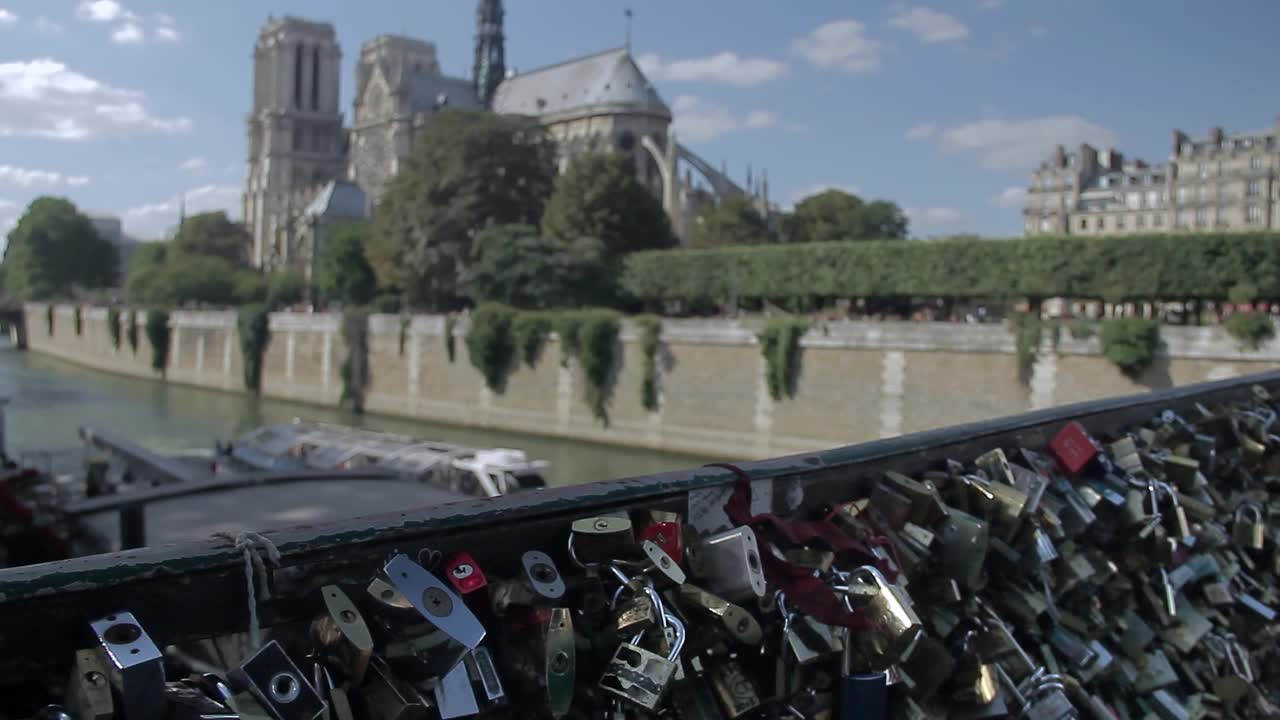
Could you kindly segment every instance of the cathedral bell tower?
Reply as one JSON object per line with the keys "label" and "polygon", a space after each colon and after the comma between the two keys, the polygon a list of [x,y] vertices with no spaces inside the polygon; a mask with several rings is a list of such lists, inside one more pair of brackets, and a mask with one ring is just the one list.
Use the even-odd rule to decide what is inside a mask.
{"label": "cathedral bell tower", "polygon": [[477,96],[486,108],[491,106],[494,94],[505,75],[505,53],[503,27],[504,13],[502,0],[479,0],[477,11],[477,28],[475,40],[475,56],[473,70],[473,79]]}

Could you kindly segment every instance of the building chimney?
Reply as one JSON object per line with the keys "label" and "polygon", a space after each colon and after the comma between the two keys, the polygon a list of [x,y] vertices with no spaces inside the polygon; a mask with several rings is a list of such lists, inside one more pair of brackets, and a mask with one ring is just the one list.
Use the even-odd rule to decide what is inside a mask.
{"label": "building chimney", "polygon": [[1222,127],[1213,127],[1210,132],[1210,137],[1211,141],[1214,145],[1221,146],[1224,138],[1224,132]]}
{"label": "building chimney", "polygon": [[1186,143],[1188,139],[1185,133],[1176,129],[1172,133],[1172,149],[1171,154],[1176,157],[1181,153],[1182,145]]}

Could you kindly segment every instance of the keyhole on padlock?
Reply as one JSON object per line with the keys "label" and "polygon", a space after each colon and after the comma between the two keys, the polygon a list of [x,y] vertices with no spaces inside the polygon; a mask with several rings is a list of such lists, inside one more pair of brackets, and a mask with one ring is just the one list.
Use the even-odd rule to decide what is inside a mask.
{"label": "keyhole on padlock", "polygon": [[556,578],[556,571],[548,565],[544,563],[537,563],[532,566],[530,570],[530,574],[538,583],[552,583]]}
{"label": "keyhole on padlock", "polygon": [[444,591],[439,588],[431,587],[424,590],[422,597],[423,608],[430,614],[437,617],[448,616],[452,611],[452,601]]}
{"label": "keyhole on padlock", "polygon": [[597,519],[594,524],[594,528],[597,530],[605,530],[609,528],[609,522],[604,519]]}
{"label": "keyhole on padlock", "polygon": [[96,687],[100,687],[104,685],[106,681],[106,677],[103,673],[96,671],[90,671],[84,675],[85,680],[92,686]]}
{"label": "keyhole on padlock", "polygon": [[755,552],[749,552],[747,555],[747,561],[749,566],[753,571],[759,569],[760,560]]}
{"label": "keyhole on padlock", "polygon": [[562,674],[568,670],[569,662],[569,655],[564,651],[558,651],[553,657],[550,664],[550,669],[553,674]]}
{"label": "keyhole on padlock", "polygon": [[356,619],[355,613],[351,610],[342,610],[340,613],[340,617],[343,622],[350,623],[354,622]]}
{"label": "keyhole on padlock", "polygon": [[460,579],[465,579],[471,576],[475,569],[469,564],[464,563],[458,565],[453,568],[452,573],[453,577]]}

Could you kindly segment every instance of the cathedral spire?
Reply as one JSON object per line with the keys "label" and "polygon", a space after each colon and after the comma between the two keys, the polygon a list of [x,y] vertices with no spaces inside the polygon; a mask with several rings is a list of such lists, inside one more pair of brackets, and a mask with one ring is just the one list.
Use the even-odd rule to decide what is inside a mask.
{"label": "cathedral spire", "polygon": [[475,41],[475,57],[473,71],[473,79],[477,95],[486,107],[491,106],[495,90],[505,77],[505,50],[503,28],[504,11],[502,0],[479,0],[477,8],[477,27]]}

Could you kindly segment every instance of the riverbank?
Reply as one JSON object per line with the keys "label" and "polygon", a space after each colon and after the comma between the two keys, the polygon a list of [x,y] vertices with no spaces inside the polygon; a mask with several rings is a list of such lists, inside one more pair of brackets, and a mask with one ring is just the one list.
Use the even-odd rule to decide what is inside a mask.
{"label": "riverbank", "polygon": [[[753,325],[727,320],[665,320],[657,356],[657,410],[646,409],[642,399],[644,361],[638,329],[624,321],[607,392],[609,424],[596,420],[588,403],[585,377],[575,361],[563,365],[557,339],[550,337],[533,366],[521,363],[506,378],[500,393],[489,389],[467,357],[465,320],[454,327],[441,316],[373,316],[369,317],[367,411],[390,416],[710,457],[749,459],[811,451],[1064,404],[1264,371],[1280,366],[1280,342],[1246,352],[1219,327],[1163,327],[1163,346],[1150,369],[1132,380],[1099,354],[1098,338],[1076,339],[1067,335],[1042,343],[1028,375],[1020,374],[1015,339],[1004,326],[934,323],[844,322],[822,324],[803,335],[794,392],[775,401],[765,380],[766,366]],[[51,331],[45,306],[32,304],[25,308],[29,350],[95,368],[155,381],[244,393],[241,353],[234,312],[171,312],[167,368],[163,376],[151,367],[152,351],[143,335],[135,352],[125,341],[116,348],[104,308],[83,308],[79,334],[71,306],[56,307]],[[338,314],[275,314],[270,317],[270,340],[262,358],[262,397],[335,408],[342,393],[341,365],[348,359]],[[445,330],[454,334],[452,357]]]}

